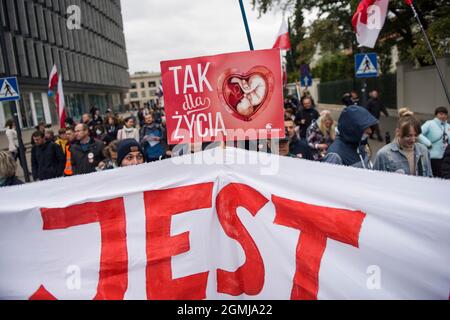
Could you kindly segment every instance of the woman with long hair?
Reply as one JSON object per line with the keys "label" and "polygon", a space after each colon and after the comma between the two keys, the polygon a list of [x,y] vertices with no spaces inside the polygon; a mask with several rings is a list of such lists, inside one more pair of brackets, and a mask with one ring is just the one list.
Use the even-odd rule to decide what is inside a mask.
{"label": "woman with long hair", "polygon": [[118,132],[121,128],[120,124],[119,126],[119,121],[116,117],[112,115],[109,115],[105,117],[105,125],[106,135],[104,141],[105,141],[107,145],[113,141],[117,139]]}
{"label": "woman with long hair", "polygon": [[312,123],[307,132],[307,141],[310,148],[312,149],[314,160],[319,161],[323,159],[329,147],[334,141],[336,137],[335,122],[332,117],[330,112],[322,112],[322,114],[318,120]]}
{"label": "woman with long hair", "polygon": [[133,118],[131,117],[127,117],[124,122],[124,126],[118,133],[117,140],[121,141],[123,140],[130,139],[134,139],[138,142],[140,141],[138,128],[137,130],[135,127],[135,122]]}
{"label": "woman with long hair", "polygon": [[379,151],[376,157],[374,165],[375,170],[398,173],[408,175],[428,177],[433,177],[429,153],[426,147],[417,141],[421,133],[421,127],[420,123],[416,118],[413,112],[406,108],[404,108],[399,111],[399,118],[396,131],[396,138],[391,144],[387,145]]}
{"label": "woman with long hair", "polygon": [[19,180],[16,176],[16,163],[7,152],[0,152],[0,188],[10,186],[23,184],[23,182]]}

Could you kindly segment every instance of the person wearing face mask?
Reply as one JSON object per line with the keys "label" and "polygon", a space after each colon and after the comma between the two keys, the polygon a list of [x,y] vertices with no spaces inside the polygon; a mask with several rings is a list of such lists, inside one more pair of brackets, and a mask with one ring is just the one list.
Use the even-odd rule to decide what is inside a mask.
{"label": "person wearing face mask", "polygon": [[434,177],[442,177],[441,167],[443,162],[444,154],[448,145],[449,138],[450,134],[450,125],[448,122],[448,109],[445,107],[438,107],[435,112],[435,119],[426,122],[422,127],[422,133],[419,138],[419,141],[425,145],[430,151],[431,163]]}
{"label": "person wearing face mask", "polygon": [[338,123],[337,135],[335,140],[328,149],[327,153],[322,161],[328,163],[367,169],[371,168],[370,158],[366,150],[367,139],[372,132],[371,128],[378,123],[378,120],[369,113],[365,108],[358,106],[349,106],[343,110]]}
{"label": "person wearing face mask", "polygon": [[432,169],[428,151],[426,147],[422,144],[418,143],[418,138],[421,133],[420,123],[415,117],[413,113],[404,107],[399,112],[399,120],[397,125],[395,141],[381,149],[376,156],[374,164],[374,170],[398,173],[408,175],[427,177],[433,177]]}
{"label": "person wearing face mask", "polygon": [[96,125],[94,128],[94,139],[104,142],[106,146],[107,142],[104,140],[108,140],[106,138],[107,136],[105,131],[105,127],[102,125]]}

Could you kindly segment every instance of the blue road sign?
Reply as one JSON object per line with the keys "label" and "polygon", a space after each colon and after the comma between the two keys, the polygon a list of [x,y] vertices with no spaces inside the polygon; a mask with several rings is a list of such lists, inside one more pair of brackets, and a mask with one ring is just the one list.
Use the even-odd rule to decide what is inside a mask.
{"label": "blue road sign", "polygon": [[361,78],[378,77],[378,69],[377,54],[375,53],[365,53],[361,54],[356,54],[355,57],[355,74],[356,78]]}
{"label": "blue road sign", "polygon": [[311,75],[310,68],[308,64],[302,64],[300,70],[301,68],[300,73],[302,78],[306,76],[307,76]]}
{"label": "blue road sign", "polygon": [[5,101],[13,101],[20,100],[20,93],[17,78],[13,77],[10,77],[6,78],[1,78],[0,81],[0,102]]}
{"label": "blue road sign", "polygon": [[302,76],[300,80],[301,80],[301,86],[304,87],[311,87],[313,83],[313,80],[311,75],[310,74],[306,76]]}

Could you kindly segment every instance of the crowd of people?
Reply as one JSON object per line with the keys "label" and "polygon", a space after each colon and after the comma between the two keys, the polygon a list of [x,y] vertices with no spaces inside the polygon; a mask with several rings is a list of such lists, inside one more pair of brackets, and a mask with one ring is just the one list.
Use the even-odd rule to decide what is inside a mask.
{"label": "crowd of people", "polygon": [[[334,120],[330,111],[318,112],[313,98],[306,91],[300,100],[289,98],[285,100],[285,124],[286,138],[279,140],[278,150],[271,150],[268,144],[264,150],[284,156],[308,160],[417,176],[450,178],[450,150],[448,143],[450,128],[448,121],[448,109],[442,106],[435,110],[435,119],[428,121],[422,125],[413,113],[406,108],[400,110],[395,139],[391,142],[386,140],[386,145],[376,155],[373,162],[370,146],[370,139],[384,141],[379,125],[381,113],[389,116],[388,111],[380,100],[378,91],[372,90],[366,107],[361,107],[357,92],[344,95],[343,102],[345,106],[338,121]],[[60,129],[57,135],[42,123],[33,134],[31,155],[32,173],[34,181],[41,181],[64,176],[80,175],[161,160],[176,155],[172,153],[173,146],[168,145],[164,110],[159,106],[146,105],[142,108],[131,110],[131,116],[124,119],[108,110],[103,117],[100,110],[93,107],[90,112],[83,115],[79,124],[69,118],[66,122],[66,128]],[[6,124],[6,133],[9,143],[9,152],[0,152],[0,186],[9,186],[23,183],[16,176],[16,160],[20,159],[14,122],[10,119]],[[207,143],[199,148],[190,148],[187,152],[199,151],[207,147]]]}
{"label": "crowd of people", "polygon": [[[381,142],[385,141],[382,136],[379,123],[382,113],[389,117],[388,110],[381,101],[377,90],[371,90],[367,104],[363,108],[356,90],[344,95],[342,101],[345,106],[336,125],[329,111],[324,111],[320,114],[315,110],[314,101],[306,92],[300,101],[288,98],[285,102],[285,116],[286,132],[291,144],[296,145],[306,144],[312,153],[312,160],[335,164],[417,176],[434,177],[450,179],[450,150],[448,142],[450,133],[450,125],[448,121],[448,108],[440,107],[435,110],[435,119],[426,122],[422,125],[413,112],[406,108],[399,109],[398,118],[394,141],[389,141],[390,135],[386,135],[386,145],[375,155],[373,163],[369,140],[376,139]],[[291,150],[291,156],[310,159],[308,152],[298,154]],[[296,126],[292,128],[293,118]]]}
{"label": "crowd of people", "polygon": [[[170,150],[166,142],[165,114],[163,109],[158,105],[152,106],[146,104],[143,108],[131,109],[131,116],[124,119],[118,114],[113,115],[111,110],[107,110],[106,114],[102,116],[98,108],[92,107],[89,113],[83,114],[80,121],[76,123],[72,118],[67,118],[65,128],[59,129],[57,136],[52,129],[44,123],[40,124],[32,135],[31,144],[31,158],[32,176],[34,181],[42,181],[65,176],[79,175],[161,160],[170,156]],[[17,133],[13,121],[8,119],[6,133],[9,143],[9,152],[0,152],[0,186],[10,186],[24,183],[16,177],[16,163],[20,156],[18,149]],[[135,127],[138,122],[139,129]]]}

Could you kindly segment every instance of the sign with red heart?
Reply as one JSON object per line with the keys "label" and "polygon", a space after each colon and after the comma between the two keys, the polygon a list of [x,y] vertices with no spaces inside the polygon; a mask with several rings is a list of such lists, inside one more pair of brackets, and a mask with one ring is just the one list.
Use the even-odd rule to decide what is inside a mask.
{"label": "sign with red heart", "polygon": [[245,73],[241,72],[237,69],[231,69],[227,70],[219,77],[218,86],[218,94],[223,104],[232,115],[238,119],[245,121],[250,121],[255,118],[258,114],[262,113],[269,104],[274,90],[274,75],[269,69],[263,66],[257,66]]}
{"label": "sign with red heart", "polygon": [[221,140],[241,140],[273,138],[284,137],[284,125],[283,92],[280,50],[276,49],[225,54],[213,56],[161,62],[162,77],[168,136],[168,144],[173,144],[193,142],[205,142]]}

